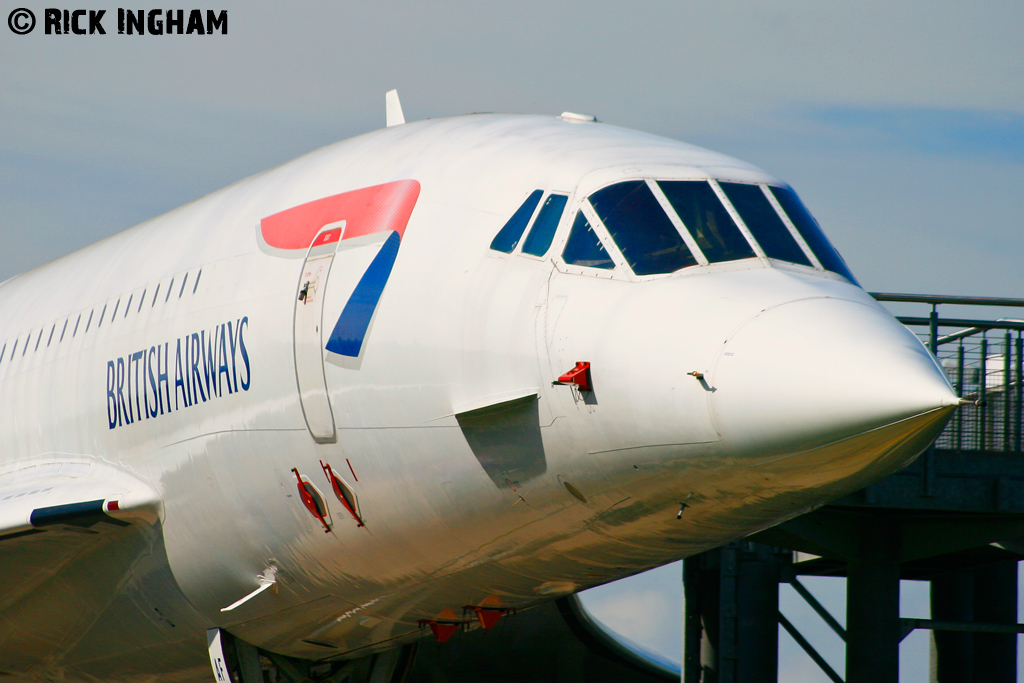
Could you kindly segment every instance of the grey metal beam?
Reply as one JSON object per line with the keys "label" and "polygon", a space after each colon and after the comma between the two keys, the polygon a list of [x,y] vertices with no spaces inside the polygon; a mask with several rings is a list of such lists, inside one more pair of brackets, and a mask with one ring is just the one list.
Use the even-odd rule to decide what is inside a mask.
{"label": "grey metal beam", "polygon": [[778,621],[787,632],[829,678],[834,683],[845,683],[842,678],[824,659],[781,612],[778,613]]}
{"label": "grey metal beam", "polygon": [[[997,329],[1024,330],[1024,322],[1007,320],[1001,321],[990,321],[973,319],[951,318],[938,318],[935,324],[939,327],[976,327],[982,329]],[[933,323],[929,317],[909,316],[895,316],[903,325],[924,326],[929,326]]]}
{"label": "grey metal beam", "polygon": [[936,341],[936,345],[940,346],[947,343],[972,336],[984,330],[982,328],[974,327],[970,327],[959,331],[939,337]]}
{"label": "grey metal beam", "polygon": [[1024,299],[995,297],[918,294],[892,293],[884,293],[868,292],[872,297],[879,301],[915,303],[942,304],[991,306],[1024,307]]}
{"label": "grey metal beam", "polygon": [[904,635],[916,629],[923,629],[937,631],[953,631],[1008,634],[1024,633],[1024,624],[1014,623],[970,622],[949,621],[926,619],[904,618],[901,621],[901,631],[905,631]]}
{"label": "grey metal beam", "polygon": [[824,606],[820,603],[800,581],[794,577],[791,579],[790,584],[797,592],[832,629],[841,639],[846,640],[846,631]]}

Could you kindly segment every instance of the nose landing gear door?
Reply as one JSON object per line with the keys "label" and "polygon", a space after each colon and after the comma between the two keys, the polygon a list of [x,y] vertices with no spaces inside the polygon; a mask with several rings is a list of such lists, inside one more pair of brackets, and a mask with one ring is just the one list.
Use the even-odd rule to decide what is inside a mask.
{"label": "nose landing gear door", "polygon": [[324,299],[328,277],[345,223],[323,227],[315,237],[306,255],[298,284],[293,319],[294,354],[296,375],[300,400],[306,423],[314,440],[319,443],[332,443],[337,440],[335,423],[325,378],[324,365],[323,310]]}

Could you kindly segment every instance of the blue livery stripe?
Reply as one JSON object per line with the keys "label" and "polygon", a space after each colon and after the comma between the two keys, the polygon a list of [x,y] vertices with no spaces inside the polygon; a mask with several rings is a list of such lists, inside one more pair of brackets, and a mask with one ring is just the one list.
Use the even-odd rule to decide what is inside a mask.
{"label": "blue livery stripe", "polygon": [[372,317],[389,277],[396,259],[400,242],[400,238],[397,232],[392,232],[360,280],[337,322],[325,347],[330,352],[349,357],[358,357]]}

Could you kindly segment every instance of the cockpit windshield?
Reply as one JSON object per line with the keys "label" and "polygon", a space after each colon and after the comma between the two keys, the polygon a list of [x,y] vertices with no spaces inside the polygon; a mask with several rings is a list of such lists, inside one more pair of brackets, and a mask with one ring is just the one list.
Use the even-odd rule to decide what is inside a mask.
{"label": "cockpit windshield", "polygon": [[638,275],[645,275],[671,273],[686,267],[696,265],[697,261],[643,179],[618,183],[599,190],[590,196],[589,201],[632,269]]}
{"label": "cockpit windshield", "polygon": [[[637,276],[669,274],[691,266],[762,258],[830,271],[858,284],[848,267],[792,189],[760,183],[719,180],[669,180],[636,179],[617,182],[594,192],[578,206],[562,251],[562,260],[568,265],[612,271],[620,261],[614,252],[614,246]],[[568,194],[538,189],[531,192],[490,243],[493,250],[513,254],[528,229],[520,253],[542,258],[555,241],[569,200]]]}
{"label": "cockpit windshield", "polygon": [[823,267],[825,269],[843,276],[855,284],[859,284],[852,274],[839,254],[831,244],[816,221],[793,190],[788,188],[770,187],[771,191],[788,217]]}
{"label": "cockpit windshield", "polygon": [[720,182],[721,187],[752,235],[758,242],[767,257],[808,266],[813,265],[775,210],[761,186],[741,183]]}
{"label": "cockpit windshield", "polygon": [[576,216],[563,253],[563,259],[567,264],[604,269],[614,269],[615,265],[599,239],[582,211],[578,211]]}
{"label": "cockpit windshield", "polygon": [[694,238],[705,257],[711,263],[756,257],[750,245],[710,185],[707,181],[659,181],[659,186],[686,228]]}

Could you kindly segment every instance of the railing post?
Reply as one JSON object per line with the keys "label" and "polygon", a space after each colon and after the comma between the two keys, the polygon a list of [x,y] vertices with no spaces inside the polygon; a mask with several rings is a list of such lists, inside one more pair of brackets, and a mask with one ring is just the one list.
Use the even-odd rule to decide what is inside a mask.
{"label": "railing post", "polygon": [[[963,340],[961,339],[958,346],[957,363],[957,371],[956,386],[957,396],[963,396],[964,384],[964,352]],[[963,414],[963,410],[956,411],[956,450],[962,450]]]}
{"label": "railing post", "polygon": [[1018,331],[1016,342],[1016,374],[1015,397],[1015,407],[1016,413],[1014,423],[1015,436],[1014,441],[1015,452],[1021,452],[1022,411],[1022,385],[1024,385],[1024,340]]}
{"label": "railing post", "polygon": [[987,387],[987,363],[988,347],[987,338],[983,335],[980,346],[979,377],[979,387],[978,391],[979,407],[978,450],[985,451],[986,447],[986,434],[988,423],[988,414],[986,397]]}
{"label": "railing post", "polygon": [[1003,383],[1002,399],[1003,409],[1003,451],[1011,451],[1010,427],[1011,409],[1011,396],[1010,392],[1012,376],[1011,372],[1012,368],[1011,361],[1012,357],[1011,334],[1008,330],[1005,334],[1004,349],[1004,360]]}
{"label": "railing post", "polygon": [[[925,498],[934,496],[935,466],[935,445],[933,441],[926,451],[922,460],[922,468],[921,493]],[[933,303],[929,319],[929,348],[932,354],[937,358],[938,350],[938,319],[937,304]]]}

